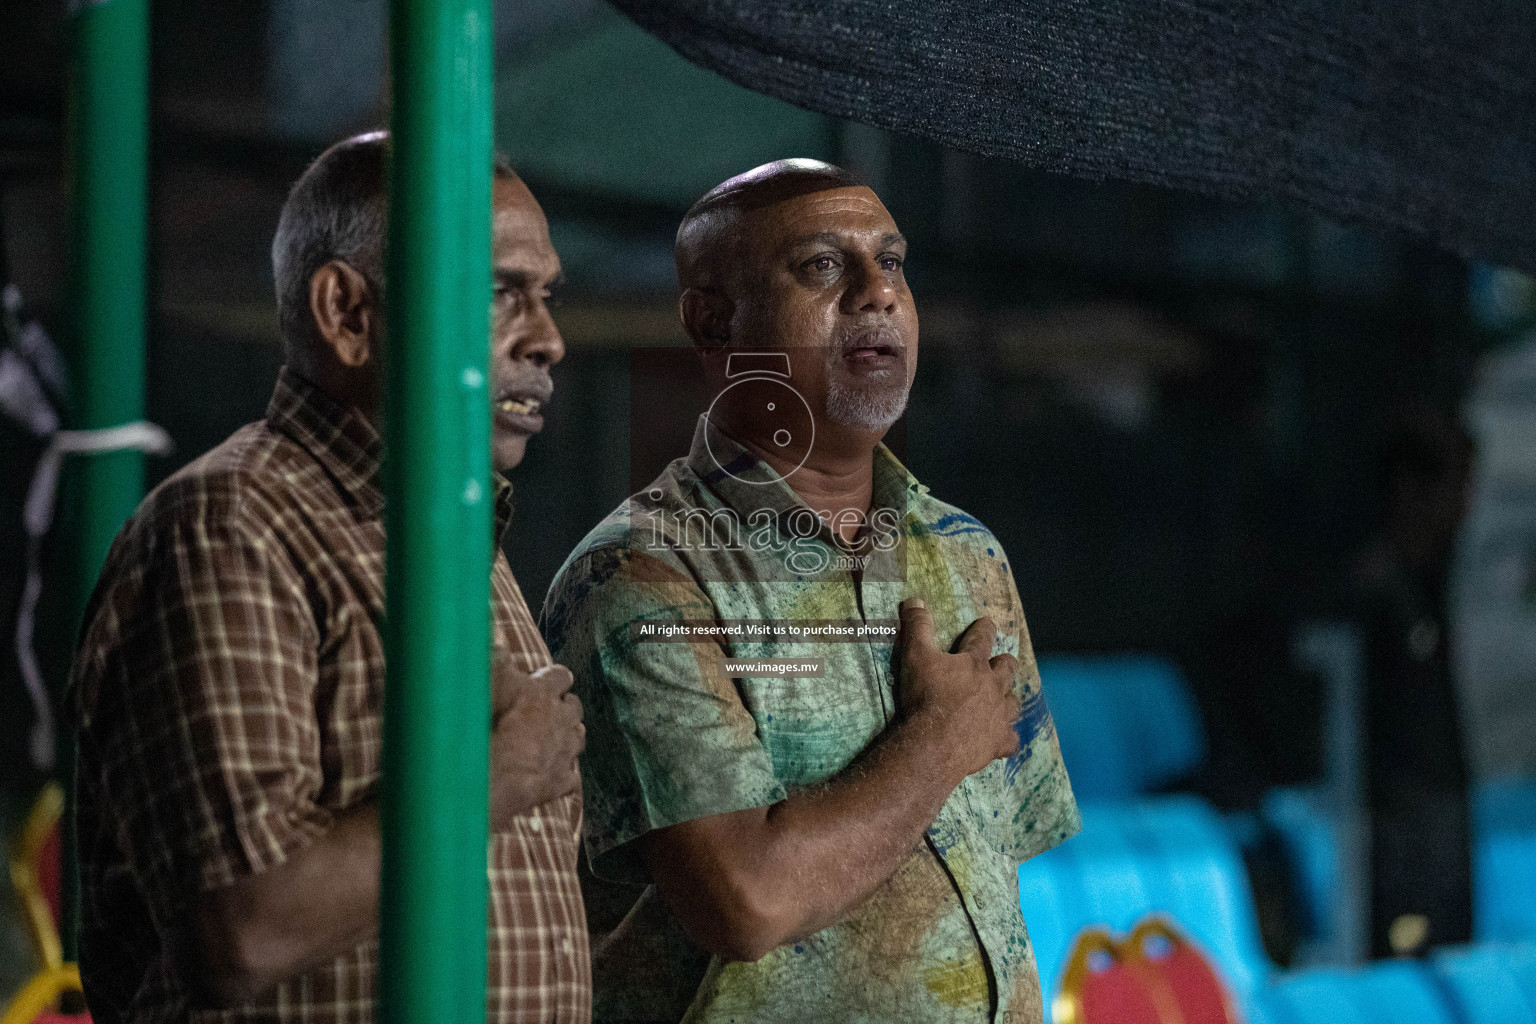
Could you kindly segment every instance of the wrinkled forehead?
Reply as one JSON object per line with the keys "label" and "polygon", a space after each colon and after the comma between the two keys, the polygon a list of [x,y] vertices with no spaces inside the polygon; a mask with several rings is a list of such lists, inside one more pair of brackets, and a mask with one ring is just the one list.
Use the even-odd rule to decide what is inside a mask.
{"label": "wrinkled forehead", "polygon": [[746,247],[755,254],[773,255],[810,239],[831,235],[856,243],[862,240],[876,241],[898,232],[894,220],[874,192],[865,186],[849,186],[822,190],[789,197],[761,207],[740,212],[736,226]]}
{"label": "wrinkled forehead", "polygon": [[541,207],[520,179],[497,176],[493,189],[493,247],[498,265],[508,261],[549,263],[558,261],[550,236],[548,224]]}

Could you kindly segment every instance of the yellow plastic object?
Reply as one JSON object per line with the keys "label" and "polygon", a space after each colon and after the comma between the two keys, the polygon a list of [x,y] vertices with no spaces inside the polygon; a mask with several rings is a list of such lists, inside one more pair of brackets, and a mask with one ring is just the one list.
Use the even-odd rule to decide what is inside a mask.
{"label": "yellow plastic object", "polygon": [[[45,972],[60,969],[64,964],[57,923],[42,889],[40,873],[41,856],[50,834],[58,825],[64,809],[64,792],[56,782],[50,782],[41,791],[12,847],[9,862],[10,878],[28,931]],[[11,1024],[8,1015],[3,1024]]]}
{"label": "yellow plastic object", "polygon": [[66,992],[82,992],[82,984],[77,964],[62,964],[45,969],[36,975],[20,990],[0,1017],[0,1024],[31,1024],[42,1013],[50,1007]]}
{"label": "yellow plastic object", "polygon": [[1052,1008],[1052,1019],[1055,1024],[1082,1024],[1082,1005],[1081,992],[1088,972],[1089,958],[1095,953],[1103,953],[1118,960],[1121,954],[1117,944],[1111,934],[1103,928],[1089,928],[1080,933],[1074,942]]}

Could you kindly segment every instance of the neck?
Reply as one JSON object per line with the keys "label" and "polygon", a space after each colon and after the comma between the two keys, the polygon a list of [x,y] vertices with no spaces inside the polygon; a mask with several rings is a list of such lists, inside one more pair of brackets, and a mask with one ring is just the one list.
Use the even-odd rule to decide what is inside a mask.
{"label": "neck", "polygon": [[334,365],[317,365],[315,360],[289,359],[289,369],[324,393],[339,406],[354,408],[378,429],[382,428],[381,420],[380,384],[375,373],[362,369],[350,369]]}
{"label": "neck", "polygon": [[878,435],[862,433],[853,437],[826,436],[819,434],[815,448],[799,468],[750,437],[736,438],[776,472],[786,477],[785,481],[803,502],[825,520],[844,541],[853,542],[872,504],[874,451],[880,440]]}

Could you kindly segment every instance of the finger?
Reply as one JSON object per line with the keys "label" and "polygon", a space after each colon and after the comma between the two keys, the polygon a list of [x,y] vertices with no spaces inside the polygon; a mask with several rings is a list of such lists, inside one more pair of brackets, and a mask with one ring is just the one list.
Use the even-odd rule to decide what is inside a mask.
{"label": "finger", "polygon": [[578,764],[573,758],[569,764],[568,769],[561,771],[557,769],[552,774],[549,780],[549,791],[551,799],[561,797],[575,791],[580,785],[580,777]]}
{"label": "finger", "polygon": [[576,737],[574,754],[578,756],[586,750],[586,728],[584,724],[578,723],[575,732]]}
{"label": "finger", "polygon": [[904,651],[914,646],[933,648],[935,644],[934,635],[935,629],[932,615],[921,598],[914,597],[902,601],[899,608],[900,628],[897,640],[898,646]]}
{"label": "finger", "polygon": [[532,673],[532,678],[544,686],[551,695],[560,695],[565,693],[573,686],[574,678],[569,669],[562,665],[555,664],[543,667]]}
{"label": "finger", "polygon": [[1009,702],[1006,720],[1008,726],[1004,742],[1007,753],[1010,756],[1018,751],[1021,746],[1021,737],[1019,733],[1019,726],[1023,709],[1022,702],[1017,696],[1013,696]]}
{"label": "finger", "polygon": [[967,653],[983,659],[990,659],[992,649],[998,633],[996,623],[989,617],[982,617],[972,622],[958,640],[956,646],[956,653]]}
{"label": "finger", "polygon": [[556,720],[563,728],[572,729],[583,721],[582,707],[578,698],[571,694],[566,694],[561,699],[555,711]]}
{"label": "finger", "polygon": [[1017,675],[1019,664],[1018,659],[1011,654],[1003,653],[990,658],[989,665],[1001,684],[1005,686],[1010,686]]}
{"label": "finger", "polygon": [[522,673],[516,668],[509,651],[504,648],[493,648],[491,661],[492,701],[492,720],[494,725],[511,706],[522,680]]}
{"label": "finger", "polygon": [[1020,739],[1016,730],[1011,727],[1000,738],[1001,757],[1010,757],[1019,752],[1021,746]]}

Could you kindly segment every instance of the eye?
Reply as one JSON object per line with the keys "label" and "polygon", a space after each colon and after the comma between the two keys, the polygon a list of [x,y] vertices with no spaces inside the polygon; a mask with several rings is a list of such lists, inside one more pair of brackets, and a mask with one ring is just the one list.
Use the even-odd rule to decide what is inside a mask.
{"label": "eye", "polygon": [[837,267],[839,260],[832,254],[821,254],[810,259],[803,265],[805,269],[817,273],[828,273]]}
{"label": "eye", "polygon": [[893,271],[900,270],[904,265],[904,258],[891,254],[886,254],[880,258],[880,264],[882,268],[888,271]]}
{"label": "eye", "polygon": [[526,289],[510,283],[498,283],[493,288],[493,302],[500,308],[516,311],[522,308],[527,304],[529,296]]}

